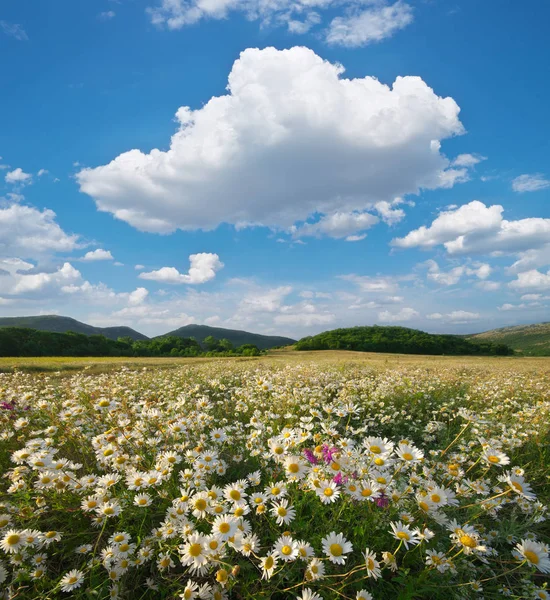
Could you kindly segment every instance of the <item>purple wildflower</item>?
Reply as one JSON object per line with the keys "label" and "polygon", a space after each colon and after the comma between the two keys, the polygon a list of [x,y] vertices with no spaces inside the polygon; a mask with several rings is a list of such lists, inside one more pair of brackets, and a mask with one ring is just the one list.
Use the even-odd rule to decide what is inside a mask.
{"label": "purple wildflower", "polygon": [[304,449],[303,452],[305,456],[306,459],[312,464],[318,464],[318,460],[315,456],[313,451],[309,449]]}

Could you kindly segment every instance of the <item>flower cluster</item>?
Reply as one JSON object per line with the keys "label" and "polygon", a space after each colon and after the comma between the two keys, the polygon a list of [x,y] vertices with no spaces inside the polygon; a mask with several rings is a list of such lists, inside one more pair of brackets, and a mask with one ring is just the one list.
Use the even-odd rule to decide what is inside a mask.
{"label": "flower cluster", "polygon": [[177,369],[120,370],[104,375],[79,374],[61,378],[16,373],[0,375],[0,499],[0,598],[145,598],[221,599],[226,598],[391,599],[408,589],[423,598],[549,597],[542,581],[550,571],[547,518],[550,395],[549,374],[418,368],[375,371],[361,365],[273,366],[228,362]]}

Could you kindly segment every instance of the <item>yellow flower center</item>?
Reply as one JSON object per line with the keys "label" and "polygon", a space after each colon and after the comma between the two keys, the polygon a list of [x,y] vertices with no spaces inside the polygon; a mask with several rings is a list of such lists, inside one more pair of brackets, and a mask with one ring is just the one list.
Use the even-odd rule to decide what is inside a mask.
{"label": "yellow flower center", "polygon": [[419,504],[419,506],[423,511],[428,512],[429,510],[429,506],[426,502],[422,501],[420,501]]}
{"label": "yellow flower center", "polygon": [[223,534],[225,534],[229,532],[230,531],[230,527],[229,523],[225,522],[222,522],[219,526],[219,531]]}
{"label": "yellow flower center", "polygon": [[361,490],[361,496],[364,497],[368,497],[372,495],[372,491],[370,488],[366,488]]}
{"label": "yellow flower center", "polygon": [[375,445],[374,445],[370,447],[370,451],[375,454],[379,454],[381,453],[381,449],[379,446]]}
{"label": "yellow flower center", "polygon": [[521,492],[523,491],[523,487],[520,483],[513,481],[512,480],[512,485],[515,490]]}
{"label": "yellow flower center", "polygon": [[77,582],[78,578],[74,576],[72,576],[68,579],[68,583],[72,585],[73,584]]}
{"label": "yellow flower center", "polygon": [[122,543],[119,548],[121,552],[127,552],[129,549],[129,544],[125,543]]}
{"label": "yellow flower center", "polygon": [[284,545],[281,549],[281,553],[286,556],[290,555],[292,552],[292,547],[288,545]]}
{"label": "yellow flower center", "polygon": [[299,472],[299,465],[295,463],[291,463],[288,467],[289,472],[294,473],[294,474]]}
{"label": "yellow flower center", "polygon": [[206,509],[207,505],[206,500],[205,500],[201,498],[195,501],[195,508],[200,511],[204,511]]}
{"label": "yellow flower center", "polygon": [[284,507],[280,506],[279,508],[278,506],[277,513],[278,515],[283,517],[287,515],[287,511]]}
{"label": "yellow flower center", "polygon": [[228,573],[225,569],[221,569],[217,571],[216,576],[216,580],[220,583],[224,583],[227,581],[228,577]]}
{"label": "yellow flower center", "polygon": [[280,488],[275,486],[276,487],[272,487],[271,490],[272,495],[276,496],[276,495],[280,494],[281,490]]}
{"label": "yellow flower center", "polygon": [[231,499],[237,501],[241,499],[241,493],[237,490],[231,490],[230,494],[229,495]]}
{"label": "yellow flower center", "polygon": [[329,487],[328,487],[326,488],[325,488],[324,492],[323,492],[325,496],[329,497],[333,495],[333,489]]}
{"label": "yellow flower center", "polygon": [[402,540],[409,540],[410,538],[409,534],[407,532],[401,531],[396,533],[397,537]]}
{"label": "yellow flower center", "polygon": [[46,539],[47,538],[50,539],[56,536],[56,532],[54,531],[50,531],[45,534]]}
{"label": "yellow flower center", "polygon": [[500,459],[499,457],[495,455],[490,455],[492,456],[488,456],[488,461],[494,464],[496,464],[500,463]]}
{"label": "yellow flower center", "polygon": [[469,548],[474,548],[478,545],[476,541],[472,536],[465,534],[461,536],[460,536],[459,540],[461,544]]}
{"label": "yellow flower center", "polygon": [[12,534],[7,537],[6,543],[10,546],[17,545],[21,539],[20,535],[16,534]]}
{"label": "yellow flower center", "polygon": [[411,454],[412,453],[406,452],[402,455],[405,460],[409,461],[413,460],[413,455]]}
{"label": "yellow flower center", "polygon": [[536,565],[540,562],[540,558],[539,557],[535,552],[528,550],[527,550],[523,552],[523,554],[527,560],[531,563]]}
{"label": "yellow flower center", "polygon": [[111,449],[107,449],[103,451],[103,455],[106,457],[111,456],[114,452],[115,451]]}
{"label": "yellow flower center", "polygon": [[431,496],[431,500],[435,503],[437,503],[441,501],[441,497],[437,494],[432,494]]}
{"label": "yellow flower center", "polygon": [[341,545],[337,543],[333,543],[335,544],[331,544],[329,549],[331,554],[334,556],[338,557],[342,555],[343,551],[343,549]]}
{"label": "yellow flower center", "polygon": [[118,543],[122,542],[125,538],[125,536],[120,534],[114,537],[114,541]]}
{"label": "yellow flower center", "polygon": [[267,557],[264,563],[264,568],[267,570],[271,569],[274,565],[274,561],[273,557],[269,556],[270,557]]}
{"label": "yellow flower center", "polygon": [[189,550],[189,554],[194,557],[196,557],[200,556],[202,550],[201,545],[197,543],[194,543],[190,545]]}

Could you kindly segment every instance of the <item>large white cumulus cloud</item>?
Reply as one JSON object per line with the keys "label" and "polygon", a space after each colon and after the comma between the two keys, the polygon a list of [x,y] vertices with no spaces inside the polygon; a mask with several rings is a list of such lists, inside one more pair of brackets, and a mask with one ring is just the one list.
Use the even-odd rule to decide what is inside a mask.
{"label": "large white cumulus cloud", "polygon": [[420,188],[448,187],[465,176],[461,170],[449,169],[449,162],[440,152],[440,140],[463,133],[457,103],[451,98],[440,98],[420,77],[398,77],[390,88],[372,77],[344,79],[342,66],[325,61],[308,48],[298,47],[281,51],[272,48],[245,50],[231,68],[226,96],[214,97],[197,111],[183,106],[176,112],[180,126],[166,151],[155,149],[148,154],[136,149],[123,153],[107,165],[82,170],[77,175],[81,190],[93,197],[99,208],[143,231],[166,233],[176,230],[211,229],[224,222],[240,226],[250,224],[286,228],[313,215],[364,210],[379,201],[391,201],[397,196],[418,192]]}

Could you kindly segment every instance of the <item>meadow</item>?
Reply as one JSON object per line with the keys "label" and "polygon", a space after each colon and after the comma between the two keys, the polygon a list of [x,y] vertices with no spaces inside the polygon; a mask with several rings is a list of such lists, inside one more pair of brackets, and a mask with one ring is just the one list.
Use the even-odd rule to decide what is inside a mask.
{"label": "meadow", "polygon": [[277,352],[257,358],[215,359],[0,359],[0,584],[0,597],[12,599],[123,599],[354,600],[498,598],[550,598],[547,584],[550,571],[548,511],[550,490],[550,360],[529,358],[429,357],[338,352]]}

